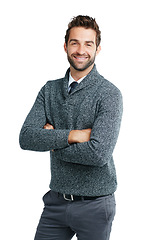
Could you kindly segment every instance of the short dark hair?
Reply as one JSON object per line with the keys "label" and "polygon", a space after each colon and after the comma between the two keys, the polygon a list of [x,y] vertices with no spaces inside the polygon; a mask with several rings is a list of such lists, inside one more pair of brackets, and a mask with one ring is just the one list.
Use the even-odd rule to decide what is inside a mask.
{"label": "short dark hair", "polygon": [[99,27],[95,20],[96,19],[88,16],[78,15],[77,17],[73,17],[72,21],[68,24],[68,28],[66,32],[65,39],[65,41],[66,45],[67,45],[69,37],[70,31],[73,27],[83,27],[87,29],[93,29],[96,33],[96,46],[98,47],[100,45],[101,39],[101,30],[100,32]]}

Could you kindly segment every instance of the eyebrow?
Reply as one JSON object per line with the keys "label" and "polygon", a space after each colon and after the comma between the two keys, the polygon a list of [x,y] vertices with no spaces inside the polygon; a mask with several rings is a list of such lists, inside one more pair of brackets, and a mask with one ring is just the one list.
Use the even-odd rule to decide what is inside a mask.
{"label": "eyebrow", "polygon": [[94,44],[94,42],[92,41],[86,41],[86,43],[89,43]]}
{"label": "eyebrow", "polygon": [[75,41],[78,42],[78,40],[76,39],[71,39],[69,42]]}
{"label": "eyebrow", "polygon": [[[74,39],[70,39],[69,43],[73,41],[78,42],[80,40]],[[84,42],[94,44],[94,41],[86,41]]]}

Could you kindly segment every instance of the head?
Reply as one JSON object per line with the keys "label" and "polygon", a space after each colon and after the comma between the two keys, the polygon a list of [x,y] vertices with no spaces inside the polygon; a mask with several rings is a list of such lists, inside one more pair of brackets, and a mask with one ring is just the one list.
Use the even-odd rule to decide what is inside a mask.
{"label": "head", "polygon": [[94,64],[95,58],[97,54],[98,54],[100,50],[101,34],[99,27],[94,19],[88,16],[83,16],[79,15],[79,16],[73,18],[71,22],[68,24],[68,28],[66,32],[64,48],[67,54],[68,60],[70,64],[71,68],[73,68],[77,71],[83,71],[89,68],[91,68]]}

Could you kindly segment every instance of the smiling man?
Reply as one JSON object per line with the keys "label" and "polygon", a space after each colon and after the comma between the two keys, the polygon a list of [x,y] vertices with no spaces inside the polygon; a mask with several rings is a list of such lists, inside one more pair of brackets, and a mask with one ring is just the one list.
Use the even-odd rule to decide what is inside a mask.
{"label": "smiling man", "polygon": [[97,47],[96,42],[96,32],[92,29],[86,29],[82,27],[73,27],[70,31],[69,39],[66,42],[64,46],[66,52],[68,57],[68,60],[70,64],[71,72],[75,71],[74,72],[73,74],[77,71],[82,73],[78,73],[81,77],[86,74],[86,75],[90,72],[93,67],[95,60],[96,55],[98,54],[100,50],[100,46]]}
{"label": "smiling man", "polygon": [[78,240],[108,240],[110,236],[111,228],[115,213],[115,198],[114,193],[117,187],[116,172],[112,155],[116,144],[120,128],[122,113],[122,97],[119,89],[99,74],[96,69],[95,63],[95,59],[100,50],[101,33],[95,19],[88,16],[82,16],[80,15],[72,19],[66,32],[64,48],[67,55],[70,66],[66,73],[65,77],[57,80],[47,82],[41,89],[33,106],[24,123],[20,133],[20,145],[22,149],[37,151],[50,151],[51,165],[51,175],[50,190],[44,195],[43,200],[45,206],[38,225],[35,240],[70,240],[76,234]]}

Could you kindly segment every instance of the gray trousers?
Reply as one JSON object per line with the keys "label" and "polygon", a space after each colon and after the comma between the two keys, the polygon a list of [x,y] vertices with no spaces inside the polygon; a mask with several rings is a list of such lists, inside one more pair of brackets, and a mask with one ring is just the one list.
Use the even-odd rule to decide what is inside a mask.
{"label": "gray trousers", "polygon": [[74,235],[76,234],[78,240],[109,240],[111,230],[112,222],[114,218],[115,214],[115,199],[114,194],[102,197],[92,200],[68,201],[63,198],[63,195],[59,195],[53,191],[49,191],[44,195],[43,199],[45,206],[38,225],[37,230],[35,237],[35,240],[71,240]]}

